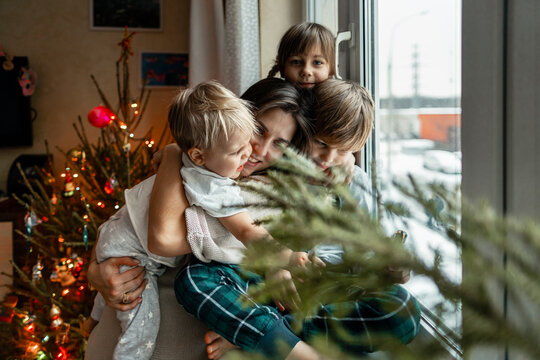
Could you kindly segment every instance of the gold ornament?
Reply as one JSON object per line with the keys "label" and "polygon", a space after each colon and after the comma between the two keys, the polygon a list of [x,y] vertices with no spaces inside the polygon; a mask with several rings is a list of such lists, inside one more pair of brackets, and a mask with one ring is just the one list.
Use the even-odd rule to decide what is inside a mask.
{"label": "gold ornament", "polygon": [[82,150],[77,148],[73,148],[67,152],[67,155],[68,159],[75,163],[77,163],[85,159],[85,152]]}
{"label": "gold ornament", "polygon": [[53,318],[60,315],[61,311],[59,307],[57,305],[53,304],[51,307],[50,312],[49,314],[51,318]]}
{"label": "gold ornament", "polygon": [[5,54],[5,60],[2,64],[2,66],[5,71],[10,71],[14,69],[13,58],[13,56],[8,54]]}

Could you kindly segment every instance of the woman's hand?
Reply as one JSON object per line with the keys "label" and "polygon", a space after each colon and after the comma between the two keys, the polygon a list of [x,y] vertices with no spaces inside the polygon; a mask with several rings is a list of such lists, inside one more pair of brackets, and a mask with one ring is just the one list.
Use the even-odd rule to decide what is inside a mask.
{"label": "woman's hand", "polygon": [[[145,271],[144,267],[138,266],[138,261],[130,257],[119,257],[117,258],[110,258],[100,263],[93,261],[89,265],[87,274],[89,283],[101,293],[105,300],[108,306],[116,310],[126,311],[135,308],[142,300],[141,295],[146,286],[147,280],[144,279]],[[124,266],[135,267],[120,274],[120,266]]]}
{"label": "woman's hand", "polygon": [[266,272],[266,281],[272,290],[272,296],[279,311],[291,310],[293,311],[298,309],[301,302],[300,296],[299,296],[291,274],[288,270],[282,269],[271,269]]}
{"label": "woman's hand", "polygon": [[411,270],[407,268],[401,267],[388,267],[387,266],[386,271],[392,280],[393,279],[396,283],[403,284],[407,283],[410,279],[411,274]]}
{"label": "woman's hand", "polygon": [[155,172],[157,172],[161,163],[163,155],[163,149],[161,149],[153,154],[152,161],[153,168]]}
{"label": "woman's hand", "polygon": [[356,159],[353,153],[349,153],[349,154],[345,159],[343,164],[342,165],[344,168],[346,174],[345,183],[350,184],[354,175],[354,168],[356,160]]}
{"label": "woman's hand", "polygon": [[[157,172],[162,161],[164,152],[175,153],[181,154],[181,151],[179,147],[176,143],[172,143],[167,145],[162,149],[153,154],[153,156],[152,161],[154,170]],[[177,156],[180,157],[180,155]]]}

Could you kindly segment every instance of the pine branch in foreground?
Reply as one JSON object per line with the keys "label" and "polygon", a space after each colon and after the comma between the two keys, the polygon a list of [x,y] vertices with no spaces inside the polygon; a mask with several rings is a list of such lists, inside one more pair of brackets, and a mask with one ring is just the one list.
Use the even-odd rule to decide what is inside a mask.
{"label": "pine branch in foreground", "polygon": [[[320,244],[338,244],[346,250],[341,264],[324,268],[289,269],[297,280],[295,284],[302,301],[301,308],[292,314],[298,319],[315,314],[321,304],[335,304],[354,299],[360,299],[375,290],[387,287],[392,281],[387,272],[388,267],[409,267],[416,276],[423,276],[432,280],[447,301],[438,305],[440,317],[461,307],[465,325],[462,332],[455,339],[465,350],[478,345],[499,346],[504,344],[530,358],[540,358],[540,323],[527,328],[519,322],[504,317],[497,303],[497,291],[506,288],[510,294],[518,295],[521,303],[528,306],[514,311],[523,315],[540,313],[540,282],[538,278],[538,266],[540,258],[540,228],[537,222],[498,216],[487,204],[473,204],[465,200],[457,204],[455,193],[458,189],[447,189],[439,184],[421,185],[411,177],[408,183],[397,185],[403,195],[436,221],[438,232],[451,244],[456,245],[467,270],[465,281],[458,284],[441,269],[443,259],[437,254],[429,261],[386,234],[381,224],[385,219],[398,217],[404,222],[418,222],[403,203],[382,203],[377,189],[367,189],[379,202],[379,219],[375,220],[357,206],[356,201],[348,192],[348,186],[326,177],[310,162],[291,151],[287,151],[283,161],[276,163],[277,170],[269,172],[267,181],[241,185],[264,198],[261,204],[255,205],[281,210],[280,214],[261,221],[280,245],[296,250],[308,250]],[[403,347],[387,339],[376,339],[393,359],[421,359],[442,357],[446,352],[437,342],[417,343],[413,346]],[[252,242],[248,247],[243,268],[263,275],[274,266],[273,256],[283,247],[267,242]],[[277,283],[266,283],[251,290],[251,295],[258,301],[266,303],[271,301],[273,293],[284,285]],[[353,358],[325,339],[319,339],[312,344],[331,358]],[[439,212],[432,200],[436,194],[450,211]],[[502,254],[506,254],[506,267],[502,266]],[[340,199],[340,206],[336,206],[336,199]]]}

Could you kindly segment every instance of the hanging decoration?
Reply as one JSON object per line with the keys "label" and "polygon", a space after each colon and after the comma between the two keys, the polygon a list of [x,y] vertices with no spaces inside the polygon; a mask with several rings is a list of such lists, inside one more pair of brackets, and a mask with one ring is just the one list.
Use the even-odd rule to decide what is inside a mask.
{"label": "hanging decoration", "polygon": [[9,54],[5,53],[4,52],[5,59],[2,64],[2,68],[6,71],[10,71],[14,69],[13,56]]}
{"label": "hanging decoration", "polygon": [[36,215],[34,211],[31,211],[26,214],[24,219],[25,227],[26,232],[28,236],[32,237],[32,228],[37,225],[38,225],[42,222],[41,221]]}
{"label": "hanging decoration", "polygon": [[55,304],[54,303],[51,307],[49,314],[51,320],[50,329],[54,331],[55,330],[59,329],[60,327],[64,322],[62,318],[60,317],[61,311],[59,307]]}
{"label": "hanging decoration", "polygon": [[59,327],[56,334],[55,343],[58,345],[63,345],[69,342],[69,338],[70,324],[63,322]]}
{"label": "hanging decoration", "polygon": [[18,302],[18,297],[16,296],[7,296],[0,307],[0,322],[9,323],[11,323],[14,315],[14,310]]}
{"label": "hanging decoration", "polygon": [[31,334],[33,334],[35,330],[35,325],[34,321],[35,319],[35,315],[31,314],[27,315],[25,315],[22,320],[23,329],[27,332]]}
{"label": "hanging decoration", "polygon": [[35,286],[42,278],[42,271],[44,268],[41,262],[41,260],[42,259],[38,258],[37,263],[33,266],[32,271],[32,282]]}
{"label": "hanging decoration", "polygon": [[23,96],[30,96],[34,93],[37,82],[37,76],[33,70],[22,67],[18,77],[18,82],[22,89]]}
{"label": "hanging decoration", "polygon": [[71,259],[69,259],[68,267],[73,275],[73,276],[77,278],[80,274],[83,268],[84,263],[83,258],[79,257],[77,253],[73,253],[71,257]]}
{"label": "hanging decoration", "polygon": [[46,359],[46,357],[41,357],[44,353],[42,349],[40,344],[36,342],[32,342],[27,345],[25,355],[25,359]]}
{"label": "hanging decoration", "polygon": [[83,241],[85,246],[85,250],[88,250],[88,233],[87,224],[85,224],[83,230]]}
{"label": "hanging decoration", "polygon": [[129,33],[128,29],[127,25],[124,29],[123,37],[122,39],[118,44],[121,48],[121,53],[120,58],[116,61],[119,62],[123,60],[127,63],[129,60],[129,55],[133,56],[134,54],[132,51],[132,44],[131,44],[133,37],[136,33],[137,32],[133,32]]}
{"label": "hanging decoration", "polygon": [[75,163],[81,163],[86,159],[86,155],[84,151],[84,150],[77,148],[72,148],[66,154],[68,159]]}
{"label": "hanging decoration", "polygon": [[63,346],[58,346],[58,348],[54,355],[54,359],[57,360],[67,360],[68,358],[68,354],[66,348],[62,347]]}
{"label": "hanging decoration", "polygon": [[106,183],[104,189],[105,192],[110,195],[111,194],[113,193],[118,186],[118,181],[116,178],[115,174],[112,174],[110,178]]}
{"label": "hanging decoration", "polygon": [[75,192],[75,185],[73,180],[73,176],[71,175],[70,168],[66,168],[66,172],[61,175],[65,178],[64,189],[63,194],[62,192],[63,197],[67,198],[73,196]]}
{"label": "hanging decoration", "polygon": [[60,234],[57,239],[58,243],[58,247],[61,252],[65,251],[64,250],[64,244],[65,240],[62,234]]}
{"label": "hanging decoration", "polygon": [[52,273],[51,271],[50,280],[53,282],[60,282],[62,287],[66,287],[72,285],[76,280],[74,276],[68,267],[68,258],[62,258],[59,260],[55,261],[54,267]]}
{"label": "hanging decoration", "polygon": [[96,127],[101,128],[107,126],[110,122],[116,118],[116,115],[111,110],[104,106],[100,105],[92,109],[88,114],[88,120],[90,124]]}

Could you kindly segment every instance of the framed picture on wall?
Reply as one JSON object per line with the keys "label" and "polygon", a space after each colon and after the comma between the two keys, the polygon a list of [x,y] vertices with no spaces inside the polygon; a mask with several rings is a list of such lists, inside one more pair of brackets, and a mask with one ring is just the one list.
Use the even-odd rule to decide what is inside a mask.
{"label": "framed picture on wall", "polygon": [[122,30],[127,26],[130,30],[147,31],[162,31],[162,0],[90,0],[90,28],[96,30]]}
{"label": "framed picture on wall", "polygon": [[173,88],[184,87],[188,85],[188,70],[189,66],[188,59],[188,54],[184,53],[160,52],[141,52],[140,63],[140,71],[139,75],[141,87],[144,81],[147,88]]}

